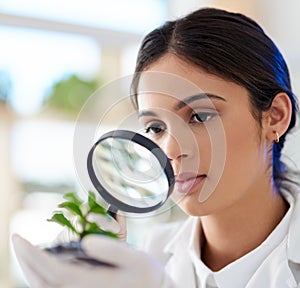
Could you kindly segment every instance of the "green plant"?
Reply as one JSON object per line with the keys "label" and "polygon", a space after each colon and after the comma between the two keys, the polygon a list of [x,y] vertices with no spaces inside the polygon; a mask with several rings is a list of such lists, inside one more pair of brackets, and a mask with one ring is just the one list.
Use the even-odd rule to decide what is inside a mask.
{"label": "green plant", "polygon": [[53,84],[44,102],[48,107],[64,112],[73,114],[77,114],[80,110],[89,97],[93,94],[100,85],[100,81],[96,79],[90,80],[85,80],[74,74],[65,77]]}
{"label": "green plant", "polygon": [[[90,191],[88,195],[88,199],[87,203],[84,202],[77,197],[75,193],[71,192],[65,194],[63,197],[66,201],[65,201],[58,205],[58,207],[64,209],[64,211],[55,211],[51,219],[48,219],[48,221],[54,222],[66,227],[72,231],[78,236],[80,240],[84,237],[90,234],[98,234],[108,236],[114,238],[118,238],[117,234],[104,230],[99,227],[97,223],[88,221],[87,216],[92,213],[99,214],[109,219],[107,220],[112,220],[112,218],[105,209],[96,202],[96,198],[94,193]],[[73,225],[69,218],[74,217],[75,215],[79,225]]]}

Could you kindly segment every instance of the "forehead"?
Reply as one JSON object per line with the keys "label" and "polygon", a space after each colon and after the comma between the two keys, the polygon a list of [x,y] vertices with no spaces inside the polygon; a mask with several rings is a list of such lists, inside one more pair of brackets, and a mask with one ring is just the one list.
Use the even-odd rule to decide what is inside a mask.
{"label": "forehead", "polygon": [[247,97],[240,97],[243,95],[248,95],[245,88],[230,81],[221,78],[215,75],[206,72],[196,66],[186,62],[171,54],[168,54],[150,65],[147,70],[141,73],[138,88],[138,102],[141,109],[144,105],[151,107],[157,105],[171,104],[175,105],[175,101],[181,101],[193,95],[203,94],[207,93],[208,94],[218,95],[226,99],[227,102],[248,100]]}
{"label": "forehead", "polygon": [[[181,100],[187,96],[204,92],[202,89],[202,85],[199,76],[204,73],[202,70],[198,69],[190,64],[185,62],[179,58],[172,54],[167,54],[150,65],[145,71],[141,73],[138,88],[139,94],[148,93],[153,93],[168,95]],[[212,75],[207,74],[206,77],[212,77]]]}

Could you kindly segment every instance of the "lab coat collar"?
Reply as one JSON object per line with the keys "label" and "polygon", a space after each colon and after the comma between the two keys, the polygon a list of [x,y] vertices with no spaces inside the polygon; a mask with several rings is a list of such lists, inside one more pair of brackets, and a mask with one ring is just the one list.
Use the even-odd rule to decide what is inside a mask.
{"label": "lab coat collar", "polygon": [[164,253],[168,253],[170,256],[169,261],[165,264],[165,269],[168,274],[173,276],[172,278],[177,287],[196,287],[196,276],[193,264],[190,257],[189,250],[189,246],[191,239],[191,233],[196,225],[195,226],[195,221],[199,221],[199,217],[189,217],[183,224],[171,241],[166,245],[164,249]]}
{"label": "lab coat collar", "polygon": [[178,251],[188,248],[188,246],[191,240],[191,231],[192,233],[195,226],[195,221],[199,221],[199,218],[190,216],[183,224],[181,227],[174,236],[170,242],[165,246],[164,251],[165,253],[169,253],[173,254]]}
{"label": "lab coat collar", "polygon": [[[282,181],[281,186],[281,192],[285,198],[292,197],[294,198],[294,208],[292,214],[290,226],[288,234],[288,242],[287,247],[288,259],[293,262],[300,264],[300,251],[299,247],[300,233],[300,189],[298,185],[293,183],[289,181]],[[174,254],[177,250],[186,249],[190,241],[191,231],[195,226],[195,221],[197,221],[198,217],[190,217],[182,226],[178,231],[171,241],[166,245],[164,251],[168,253]]]}
{"label": "lab coat collar", "polygon": [[[164,247],[164,252],[169,254],[171,256],[166,266],[166,270],[176,270],[177,274],[181,274],[183,270],[186,275],[177,281],[179,282],[184,280],[186,282],[182,282],[178,287],[196,287],[196,280],[194,276],[194,268],[188,252],[192,240],[191,236],[196,228],[199,221],[199,217],[189,217],[189,219],[185,221],[181,227],[174,236],[172,240]],[[300,231],[300,191],[299,186],[288,181],[283,181],[281,187],[281,193],[285,198],[294,197],[294,204],[289,231],[287,237],[287,254],[288,260],[300,266],[300,251],[299,247]],[[292,276],[291,270],[285,261],[286,265],[285,269],[287,269],[291,275],[290,280],[294,283],[294,279]]]}

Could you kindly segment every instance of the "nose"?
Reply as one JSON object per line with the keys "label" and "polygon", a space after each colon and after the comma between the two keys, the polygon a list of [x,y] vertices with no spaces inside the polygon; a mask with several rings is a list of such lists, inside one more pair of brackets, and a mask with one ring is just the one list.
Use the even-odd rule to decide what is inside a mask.
{"label": "nose", "polygon": [[171,162],[177,161],[181,161],[183,157],[184,158],[187,158],[189,155],[189,153],[186,146],[183,142],[182,138],[180,143],[178,138],[170,133],[167,134],[166,134],[163,140],[160,144],[160,146]]}

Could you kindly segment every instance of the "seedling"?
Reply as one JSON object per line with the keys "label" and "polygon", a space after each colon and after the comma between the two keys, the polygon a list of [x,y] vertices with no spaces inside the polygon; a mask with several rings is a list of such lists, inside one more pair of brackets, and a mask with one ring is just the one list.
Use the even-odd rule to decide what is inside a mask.
{"label": "seedling", "polygon": [[[71,192],[65,194],[63,197],[66,201],[58,205],[59,208],[65,209],[65,213],[61,211],[55,211],[51,219],[48,219],[48,221],[55,222],[69,229],[73,232],[78,236],[80,240],[84,237],[90,234],[98,234],[108,236],[114,238],[119,238],[116,234],[109,231],[106,231],[100,228],[97,223],[91,222],[87,219],[88,215],[92,213],[101,215],[108,218],[108,220],[112,220],[112,218],[105,209],[96,202],[96,198],[94,193],[90,191],[88,195],[88,199],[87,203],[85,203],[77,197],[75,193]],[[78,225],[73,225],[69,218],[76,217]]]}
{"label": "seedling", "polygon": [[[57,206],[63,210],[54,212],[52,217],[48,221],[57,223],[70,230],[78,236],[79,241],[71,241],[67,243],[60,244],[54,247],[46,248],[47,251],[57,255],[66,260],[76,263],[80,260],[92,265],[105,265],[111,266],[110,264],[99,261],[89,257],[85,254],[81,247],[81,240],[88,235],[95,234],[107,236],[113,238],[118,238],[117,234],[101,229],[97,223],[89,221],[88,217],[91,213],[98,214],[108,218],[108,221],[112,221],[112,218],[106,210],[96,202],[96,198],[94,192],[89,192],[88,197],[88,201],[84,202],[77,197],[75,193],[71,192],[66,194],[62,197],[66,200]],[[70,219],[76,217],[76,226]]]}

